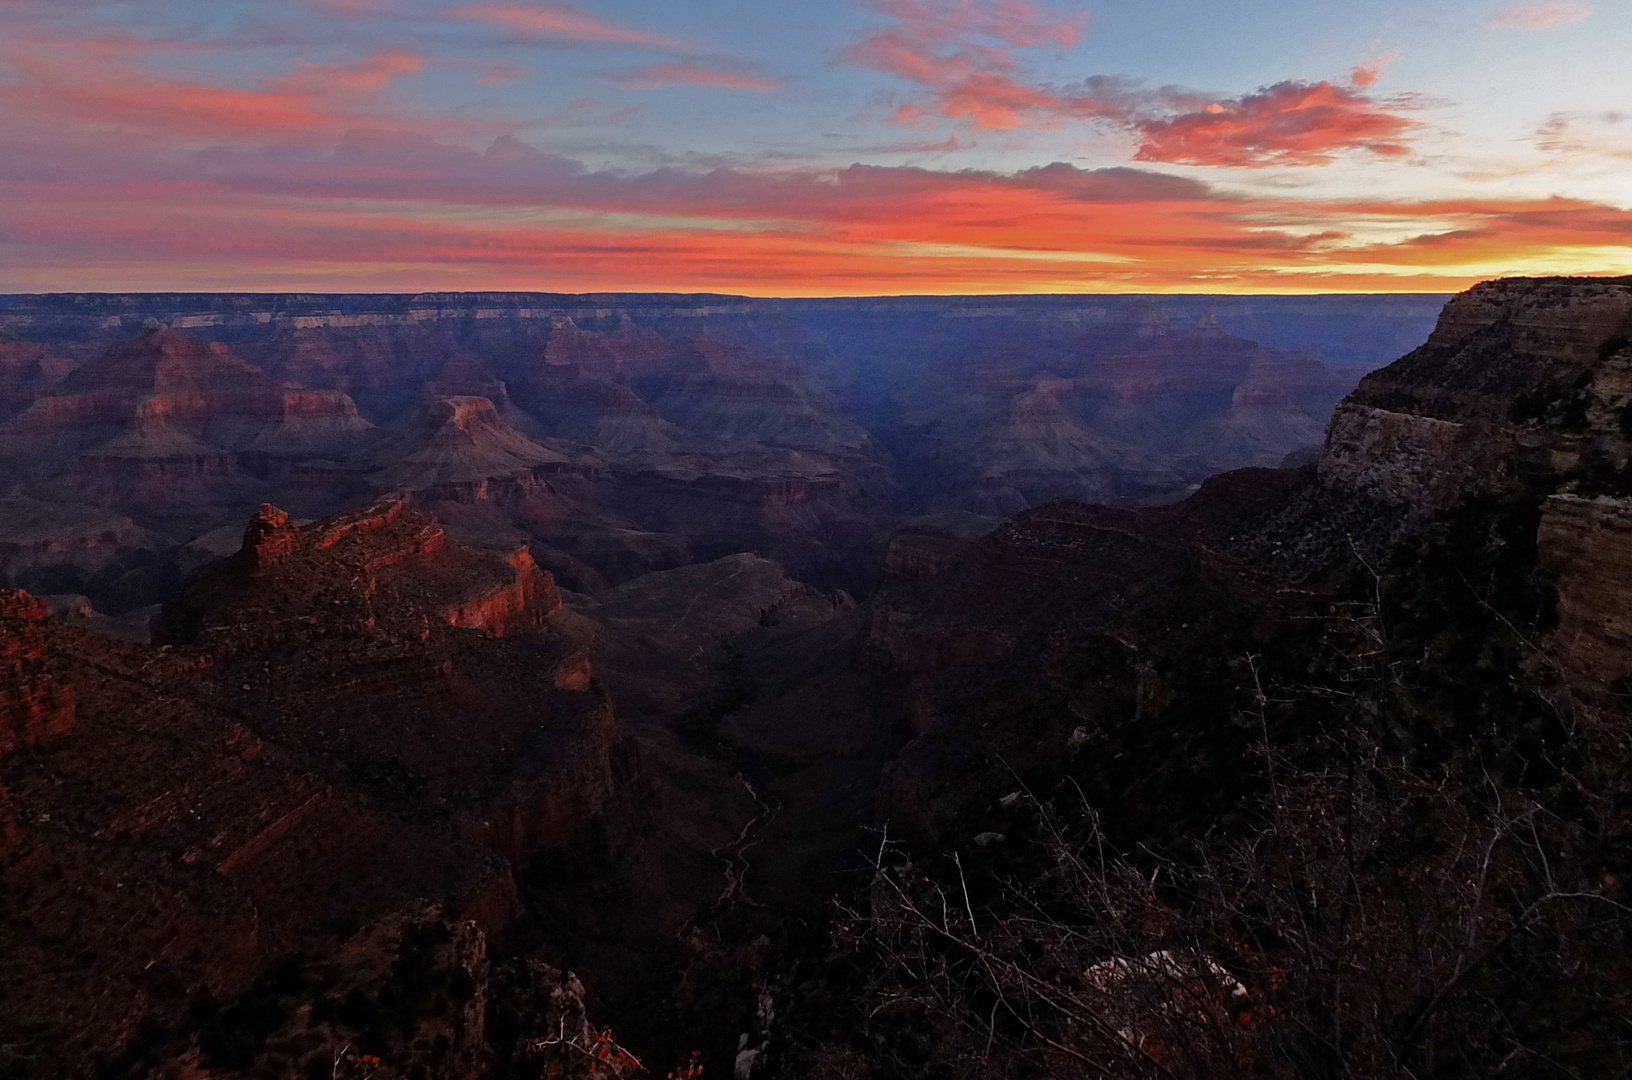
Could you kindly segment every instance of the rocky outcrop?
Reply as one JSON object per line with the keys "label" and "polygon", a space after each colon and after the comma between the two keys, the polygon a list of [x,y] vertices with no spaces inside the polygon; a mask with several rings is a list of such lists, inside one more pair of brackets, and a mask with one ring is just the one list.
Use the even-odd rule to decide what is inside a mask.
{"label": "rocky outcrop", "polygon": [[1401,502],[1424,514],[1445,508],[1473,491],[1504,488],[1515,479],[1516,434],[1501,424],[1481,419],[1458,422],[1346,402],[1338,409],[1331,422],[1324,451],[1319,460],[1320,477],[1335,485]]}
{"label": "rocky outcrop", "polygon": [[207,344],[157,325],[113,347],[96,360],[78,369],[0,430],[0,441],[12,456],[26,456],[28,437],[85,449],[130,425],[146,430],[176,429],[220,447],[308,453],[342,447],[368,427],[347,397],[333,391],[292,389],[280,386],[219,343]]}
{"label": "rocky outcrop", "polygon": [[1577,674],[1602,684],[1615,684],[1632,675],[1632,501],[1617,498],[1556,495],[1547,500],[1538,531],[1537,544],[1542,566],[1552,574],[1558,591],[1557,628],[1550,640],[1563,663]]}
{"label": "rocky outcrop", "polygon": [[291,1069],[302,1075],[357,1080],[384,1073],[438,1080],[477,1080],[499,1069],[538,1072],[561,1080],[634,1074],[639,1061],[615,1041],[611,1029],[591,1024],[586,989],[576,976],[537,960],[518,965],[490,955],[488,938],[477,924],[433,904],[418,903],[370,922],[330,955],[306,966],[288,966],[261,988],[213,1016],[178,1047],[164,1047],[150,1064],[154,1073],[204,1080]]}
{"label": "rocky outcrop", "polygon": [[382,489],[414,491],[431,500],[482,501],[495,496],[495,488],[507,484],[537,492],[541,478],[574,470],[575,466],[570,456],[533,441],[502,420],[492,401],[483,397],[455,397],[432,400],[407,425],[388,433],[370,453],[377,465],[372,478]]}
{"label": "rocky outcrop", "polygon": [[[270,540],[278,556],[229,559],[199,580],[162,618],[158,631],[166,641],[194,640],[228,666],[262,663],[252,674],[253,710],[303,740],[332,746],[338,727],[359,753],[388,755],[437,790],[459,793],[470,818],[508,822],[475,829],[519,868],[541,849],[567,843],[617,799],[612,762],[618,738],[616,722],[580,648],[550,631],[550,618],[561,606],[561,593],[524,547],[503,553],[474,549],[448,537],[434,518],[395,499],[293,531],[280,511],[264,507],[246,534],[245,551],[263,551]],[[471,798],[497,776],[509,778],[485,798]],[[490,729],[487,738],[471,743],[467,731],[473,723]],[[477,686],[485,687],[468,703],[463,696]]]}
{"label": "rocky outcrop", "polygon": [[36,745],[71,732],[76,724],[75,699],[72,687],[51,675],[46,638],[40,625],[49,615],[45,604],[23,591],[0,592],[0,757],[18,748]]}
{"label": "rocky outcrop", "polygon": [[0,330],[0,416],[9,416],[27,407],[40,395],[62,380],[72,370],[73,362],[44,345],[20,340]]}
{"label": "rocky outcrop", "polygon": [[[439,614],[450,626],[485,630],[498,636],[539,628],[561,606],[562,600],[551,575],[539,568],[526,548],[520,548],[509,554],[505,560],[515,570],[511,580],[489,586],[442,609]],[[569,680],[580,681],[574,676],[566,676]]]}
{"label": "rocky outcrop", "polygon": [[[238,553],[204,568],[156,624],[161,647],[123,642],[45,617],[45,606],[21,593],[0,596],[0,731],[7,749],[49,739],[51,754],[0,753],[0,902],[17,915],[7,928],[7,975],[0,989],[0,1032],[11,1046],[28,1031],[48,1032],[74,1050],[49,1058],[62,1072],[88,1068],[132,1041],[142,1020],[181,1033],[189,1000],[233,1001],[281,955],[322,955],[355,927],[422,897],[448,897],[486,933],[505,933],[518,913],[517,881],[534,861],[569,851],[582,864],[615,867],[644,828],[639,755],[626,739],[582,648],[552,629],[560,593],[524,550],[480,551],[450,538],[430,515],[392,499],[302,527],[270,504],[254,514]],[[189,1062],[206,1071],[222,1066],[205,1026]],[[424,1031],[447,1033],[453,1013],[432,1011]],[[477,1058],[487,1045],[478,1027],[467,1026]]]}
{"label": "rocky outcrop", "polygon": [[1627,497],[1632,491],[1632,279],[1511,279],[1484,283],[1451,300],[1426,344],[1371,376],[1336,410],[1317,471],[1333,489],[1390,502],[1418,523],[1477,494],[1521,501],[1544,500],[1536,540],[1541,564],[1556,585],[1558,625],[1550,644],[1566,668],[1586,683],[1613,684],[1632,673],[1632,639],[1621,613],[1632,568]]}
{"label": "rocky outcrop", "polygon": [[242,559],[252,570],[279,562],[292,554],[300,544],[300,530],[291,521],[287,513],[269,504],[264,504],[246,528],[240,550]]}
{"label": "rocky outcrop", "polygon": [[[1502,339],[1513,356],[1544,364],[1590,367],[1603,359],[1603,345],[1632,329],[1632,278],[1557,278],[1541,279],[1512,278],[1482,283],[1453,299],[1444,310],[1424,349],[1438,351],[1462,350],[1489,334],[1493,327],[1502,327]],[[1481,384],[1494,387],[1498,380],[1517,370],[1509,365],[1498,371],[1464,371],[1461,386],[1447,385],[1441,389],[1451,392]]]}
{"label": "rocky outcrop", "polygon": [[1329,429],[1320,475],[1341,487],[1375,493],[1409,505],[1422,515],[1441,509],[1472,491],[1506,491],[1518,483],[1549,492],[1571,484],[1618,494],[1632,449],[1624,416],[1632,397],[1632,279],[1560,279],[1488,281],[1451,300],[1427,344],[1366,378],[1338,409]]}
{"label": "rocky outcrop", "polygon": [[886,573],[897,577],[922,580],[933,578],[949,569],[967,552],[968,544],[960,540],[914,532],[901,532],[892,538],[885,553],[884,568]]}
{"label": "rocky outcrop", "polygon": [[1632,642],[1620,613],[1625,583],[1632,575],[1632,550],[1624,541],[1632,471],[1632,279],[1559,279],[1488,281],[1451,300],[1428,343],[1366,379],[1335,412],[1318,469],[1321,480],[1338,490],[1390,502],[1418,523],[1477,494],[1545,501],[1536,540],[1541,562],[1558,589],[1558,626],[1551,642],[1568,669],[1589,683],[1612,684],[1632,673]]}

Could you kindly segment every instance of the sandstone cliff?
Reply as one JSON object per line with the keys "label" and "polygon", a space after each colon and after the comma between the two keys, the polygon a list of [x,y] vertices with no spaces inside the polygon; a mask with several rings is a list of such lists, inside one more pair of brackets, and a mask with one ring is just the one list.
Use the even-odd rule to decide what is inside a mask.
{"label": "sandstone cliff", "polygon": [[1625,498],[1632,490],[1632,279],[1520,279],[1484,283],[1451,301],[1427,344],[1367,378],[1335,412],[1319,471],[1328,485],[1390,501],[1420,521],[1478,494],[1542,504],[1535,544],[1559,591],[1553,648],[1570,671],[1597,684],[1615,683],[1632,672],[1619,614],[1631,557],[1620,540],[1626,519]]}
{"label": "sandstone cliff", "polygon": [[1427,344],[1365,379],[1334,415],[1320,470],[1332,483],[1378,493],[1428,512],[1446,507],[1472,489],[1501,490],[1520,482],[1545,489],[1571,483],[1605,490],[1617,486],[1632,449],[1621,414],[1632,404],[1632,282],[1625,279],[1518,279],[1485,283],[1452,300]]}

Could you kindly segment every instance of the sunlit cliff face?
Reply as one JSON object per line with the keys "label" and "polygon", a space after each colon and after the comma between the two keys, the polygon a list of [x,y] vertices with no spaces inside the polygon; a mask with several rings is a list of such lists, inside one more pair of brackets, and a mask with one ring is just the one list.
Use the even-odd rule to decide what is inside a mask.
{"label": "sunlit cliff face", "polygon": [[1632,11],[1600,0],[1434,0],[1402,11],[1387,3],[1204,5],[1194,0],[1047,6],[1020,0],[868,0],[812,5],[479,2],[429,0],[129,1],[77,4],[0,0],[0,289],[386,289],[707,290],[787,295],[920,292],[1448,290],[1494,275],[1632,272],[1632,79],[1621,60],[1632,39]]}

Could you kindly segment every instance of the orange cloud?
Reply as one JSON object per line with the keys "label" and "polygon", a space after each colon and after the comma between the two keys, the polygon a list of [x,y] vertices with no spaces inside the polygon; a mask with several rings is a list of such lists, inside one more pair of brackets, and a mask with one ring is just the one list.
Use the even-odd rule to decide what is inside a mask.
{"label": "orange cloud", "polygon": [[649,65],[617,76],[614,81],[626,89],[649,90],[689,85],[749,91],[770,92],[780,89],[783,84],[780,80],[742,70],[708,66],[692,62],[674,62]]}
{"label": "orange cloud", "polygon": [[1403,156],[1417,124],[1404,115],[1400,102],[1381,102],[1366,93],[1397,54],[1391,53],[1352,69],[1350,83],[1286,81],[1237,98],[1210,99],[1201,93],[1168,87],[1152,92],[1127,79],[1096,75],[1068,88],[1028,82],[1024,77],[1015,50],[1075,43],[1084,21],[1016,0],[985,4],[977,0],[873,0],[872,9],[893,19],[892,24],[870,31],[840,54],[839,60],[889,73],[925,88],[927,99],[898,106],[894,121],[922,127],[930,114],[966,121],[978,128],[1010,129],[1078,120],[1124,129],[1139,138],[1139,160],[1232,167],[1302,166],[1327,164],[1343,153],[1361,151],[1383,156]]}
{"label": "orange cloud", "polygon": [[[1234,194],[1192,179],[1133,168],[1086,170],[1062,164],[1013,172],[895,167],[596,170],[510,137],[464,146],[478,128],[392,110],[392,86],[423,68],[418,54],[387,50],[343,64],[313,64],[227,88],[142,67],[157,44],[119,38],[91,44],[35,39],[0,43],[0,245],[0,289],[350,289],[499,288],[711,290],[766,294],[1050,291],[1450,289],[1499,273],[1632,269],[1632,212],[1591,202],[1558,200],[1368,202]],[[881,0],[878,9],[912,31],[879,40],[871,55],[926,74],[919,114],[992,127],[1077,118],[1131,131],[1149,160],[1245,165],[1314,163],[1349,150],[1403,154],[1412,129],[1400,106],[1370,97],[1366,82],[1284,83],[1223,100],[1098,76],[1064,89],[1027,82],[1013,50],[1072,42],[1082,22],[1025,4]],[[675,82],[761,78],[751,69],[684,56],[642,69],[639,78]],[[937,135],[876,152],[930,153],[960,146]],[[600,114],[582,101],[566,107],[550,126]],[[1585,121],[1564,119],[1552,137],[1578,140]],[[1618,135],[1618,117],[1603,117],[1591,129]]]}
{"label": "orange cloud", "polygon": [[1543,2],[1521,3],[1502,10],[1487,20],[1486,25],[1492,29],[1543,30],[1577,23],[1589,18],[1592,12],[1590,5],[1582,0],[1543,0]]}
{"label": "orange cloud", "polygon": [[1018,0],[984,3],[973,0],[872,0],[869,8],[894,20],[890,25],[868,32],[839,55],[841,61],[882,71],[930,88],[943,115],[972,120],[978,128],[1013,128],[1025,125],[1030,113],[1058,110],[1058,98],[1045,90],[1027,86],[1015,76],[1019,66],[1013,55],[1013,49],[1071,45],[1080,38],[1087,17],[1067,15]]}
{"label": "orange cloud", "polygon": [[501,28],[522,39],[563,43],[580,43],[671,50],[685,47],[677,39],[609,23],[592,14],[563,4],[474,3],[455,8],[446,13],[448,17],[484,23]]}
{"label": "orange cloud", "polygon": [[1444,290],[1503,273],[1632,270],[1632,212],[1581,200],[1340,201],[1231,195],[1196,181],[1133,169],[1085,170],[1062,164],[1012,173],[856,166],[839,170],[595,171],[508,139],[481,153],[424,140],[358,135],[334,150],[215,151],[168,171],[159,163],[50,173],[37,161],[0,162],[0,233],[9,248],[0,289],[91,288],[507,289],[727,291],[767,295],[928,292]]}
{"label": "orange cloud", "polygon": [[1186,164],[1243,167],[1326,165],[1343,152],[1362,150],[1387,158],[1410,154],[1408,139],[1417,123],[1355,89],[1328,82],[1313,83],[1281,82],[1235,100],[1211,103],[1203,109],[1164,119],[1141,120],[1135,125],[1141,137],[1137,160]]}
{"label": "orange cloud", "polygon": [[1354,86],[1364,89],[1370,88],[1380,81],[1387,68],[1401,57],[1401,50],[1395,49],[1384,53],[1372,60],[1363,62],[1351,69],[1350,80]]}

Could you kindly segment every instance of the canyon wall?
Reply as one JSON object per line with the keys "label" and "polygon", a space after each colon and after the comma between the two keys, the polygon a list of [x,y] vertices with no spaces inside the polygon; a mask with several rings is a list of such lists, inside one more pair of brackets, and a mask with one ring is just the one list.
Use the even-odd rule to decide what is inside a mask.
{"label": "canyon wall", "polygon": [[[210,545],[223,555],[174,587],[148,645],[96,636],[19,595],[0,604],[0,721],[16,746],[0,757],[0,886],[10,907],[0,1026],[105,1059],[158,1023],[195,1052],[187,995],[239,996],[289,950],[307,949],[348,993],[378,977],[346,965],[440,925],[428,969],[478,971],[520,917],[530,958],[571,959],[619,1024],[667,1049],[694,1037],[727,1067],[743,1032],[767,1041],[799,1011],[838,1010],[792,926],[822,937],[833,889],[865,880],[880,828],[926,863],[945,850],[987,885],[1026,863],[1039,802],[1094,806],[1112,843],[1163,850],[1233,825],[1262,785],[1265,742],[1316,763],[1341,714],[1325,698],[1286,705],[1285,689],[1349,677],[1360,648],[1384,648],[1403,689],[1378,737],[1441,760],[1486,737],[1553,739],[1524,664],[1565,673],[1544,691],[1621,692],[1632,673],[1630,424],[1632,283],[1603,280],[1492,283],[1455,300],[1426,344],[1360,382],[1332,416],[1318,463],[1204,473],[1232,459],[1270,464],[1318,434],[1342,384],[1328,364],[1230,334],[1225,317],[1180,323],[1149,303],[886,302],[776,307],[726,299],[376,300],[372,311],[322,311],[323,297],[277,309],[198,298],[211,321],[183,328],[100,327],[138,340],[112,352],[63,339],[77,363],[186,360],[46,426],[61,385],[16,412],[74,454],[64,474],[25,461],[9,505],[80,507],[81,533],[131,547],[185,534],[183,517],[83,479],[130,439],[187,436],[229,471],[177,474],[177,485],[220,485],[240,502],[275,489],[350,506],[307,522],[300,506],[252,505]],[[198,401],[264,380],[372,426],[267,469],[182,406],[141,412],[143,399]],[[894,364],[864,369],[840,319],[896,320]],[[805,575],[864,551],[877,561],[879,585],[861,600]],[[267,1045],[332,1044],[343,1025],[299,1007],[277,1022]],[[490,1035],[469,1012],[466,1041],[417,1013],[402,1031],[441,1031],[461,1063]],[[46,502],[59,477],[76,478],[71,503]],[[202,330],[225,348],[169,341]],[[107,572],[139,573],[127,551]]]}
{"label": "canyon wall", "polygon": [[1335,413],[1320,470],[1329,481],[1348,487],[1376,491],[1426,512],[1445,507],[1472,489],[1498,490],[1520,483],[1547,489],[1568,483],[1596,490],[1618,489],[1632,449],[1632,429],[1621,419],[1632,402],[1632,283],[1625,279],[1516,279],[1484,283],[1452,300],[1427,343],[1390,365],[1366,377]]}
{"label": "canyon wall", "polygon": [[[1318,442],[1329,411],[1367,361],[1401,337],[1420,333],[1425,298],[1275,299],[1043,297],[780,301],[704,296],[433,294],[420,296],[172,295],[0,297],[0,458],[11,478],[0,498],[0,568],[15,586],[88,595],[99,607],[123,612],[162,600],[225,528],[268,500],[310,519],[379,495],[401,493],[438,514],[458,536],[499,549],[528,544],[537,562],[590,591],[652,571],[757,550],[818,585],[866,591],[893,526],[912,514],[958,510],[1001,516],[1063,496],[1118,503],[1171,502],[1217,470],[1271,464]],[[1299,347],[1323,325],[1341,347],[1332,364]]]}

